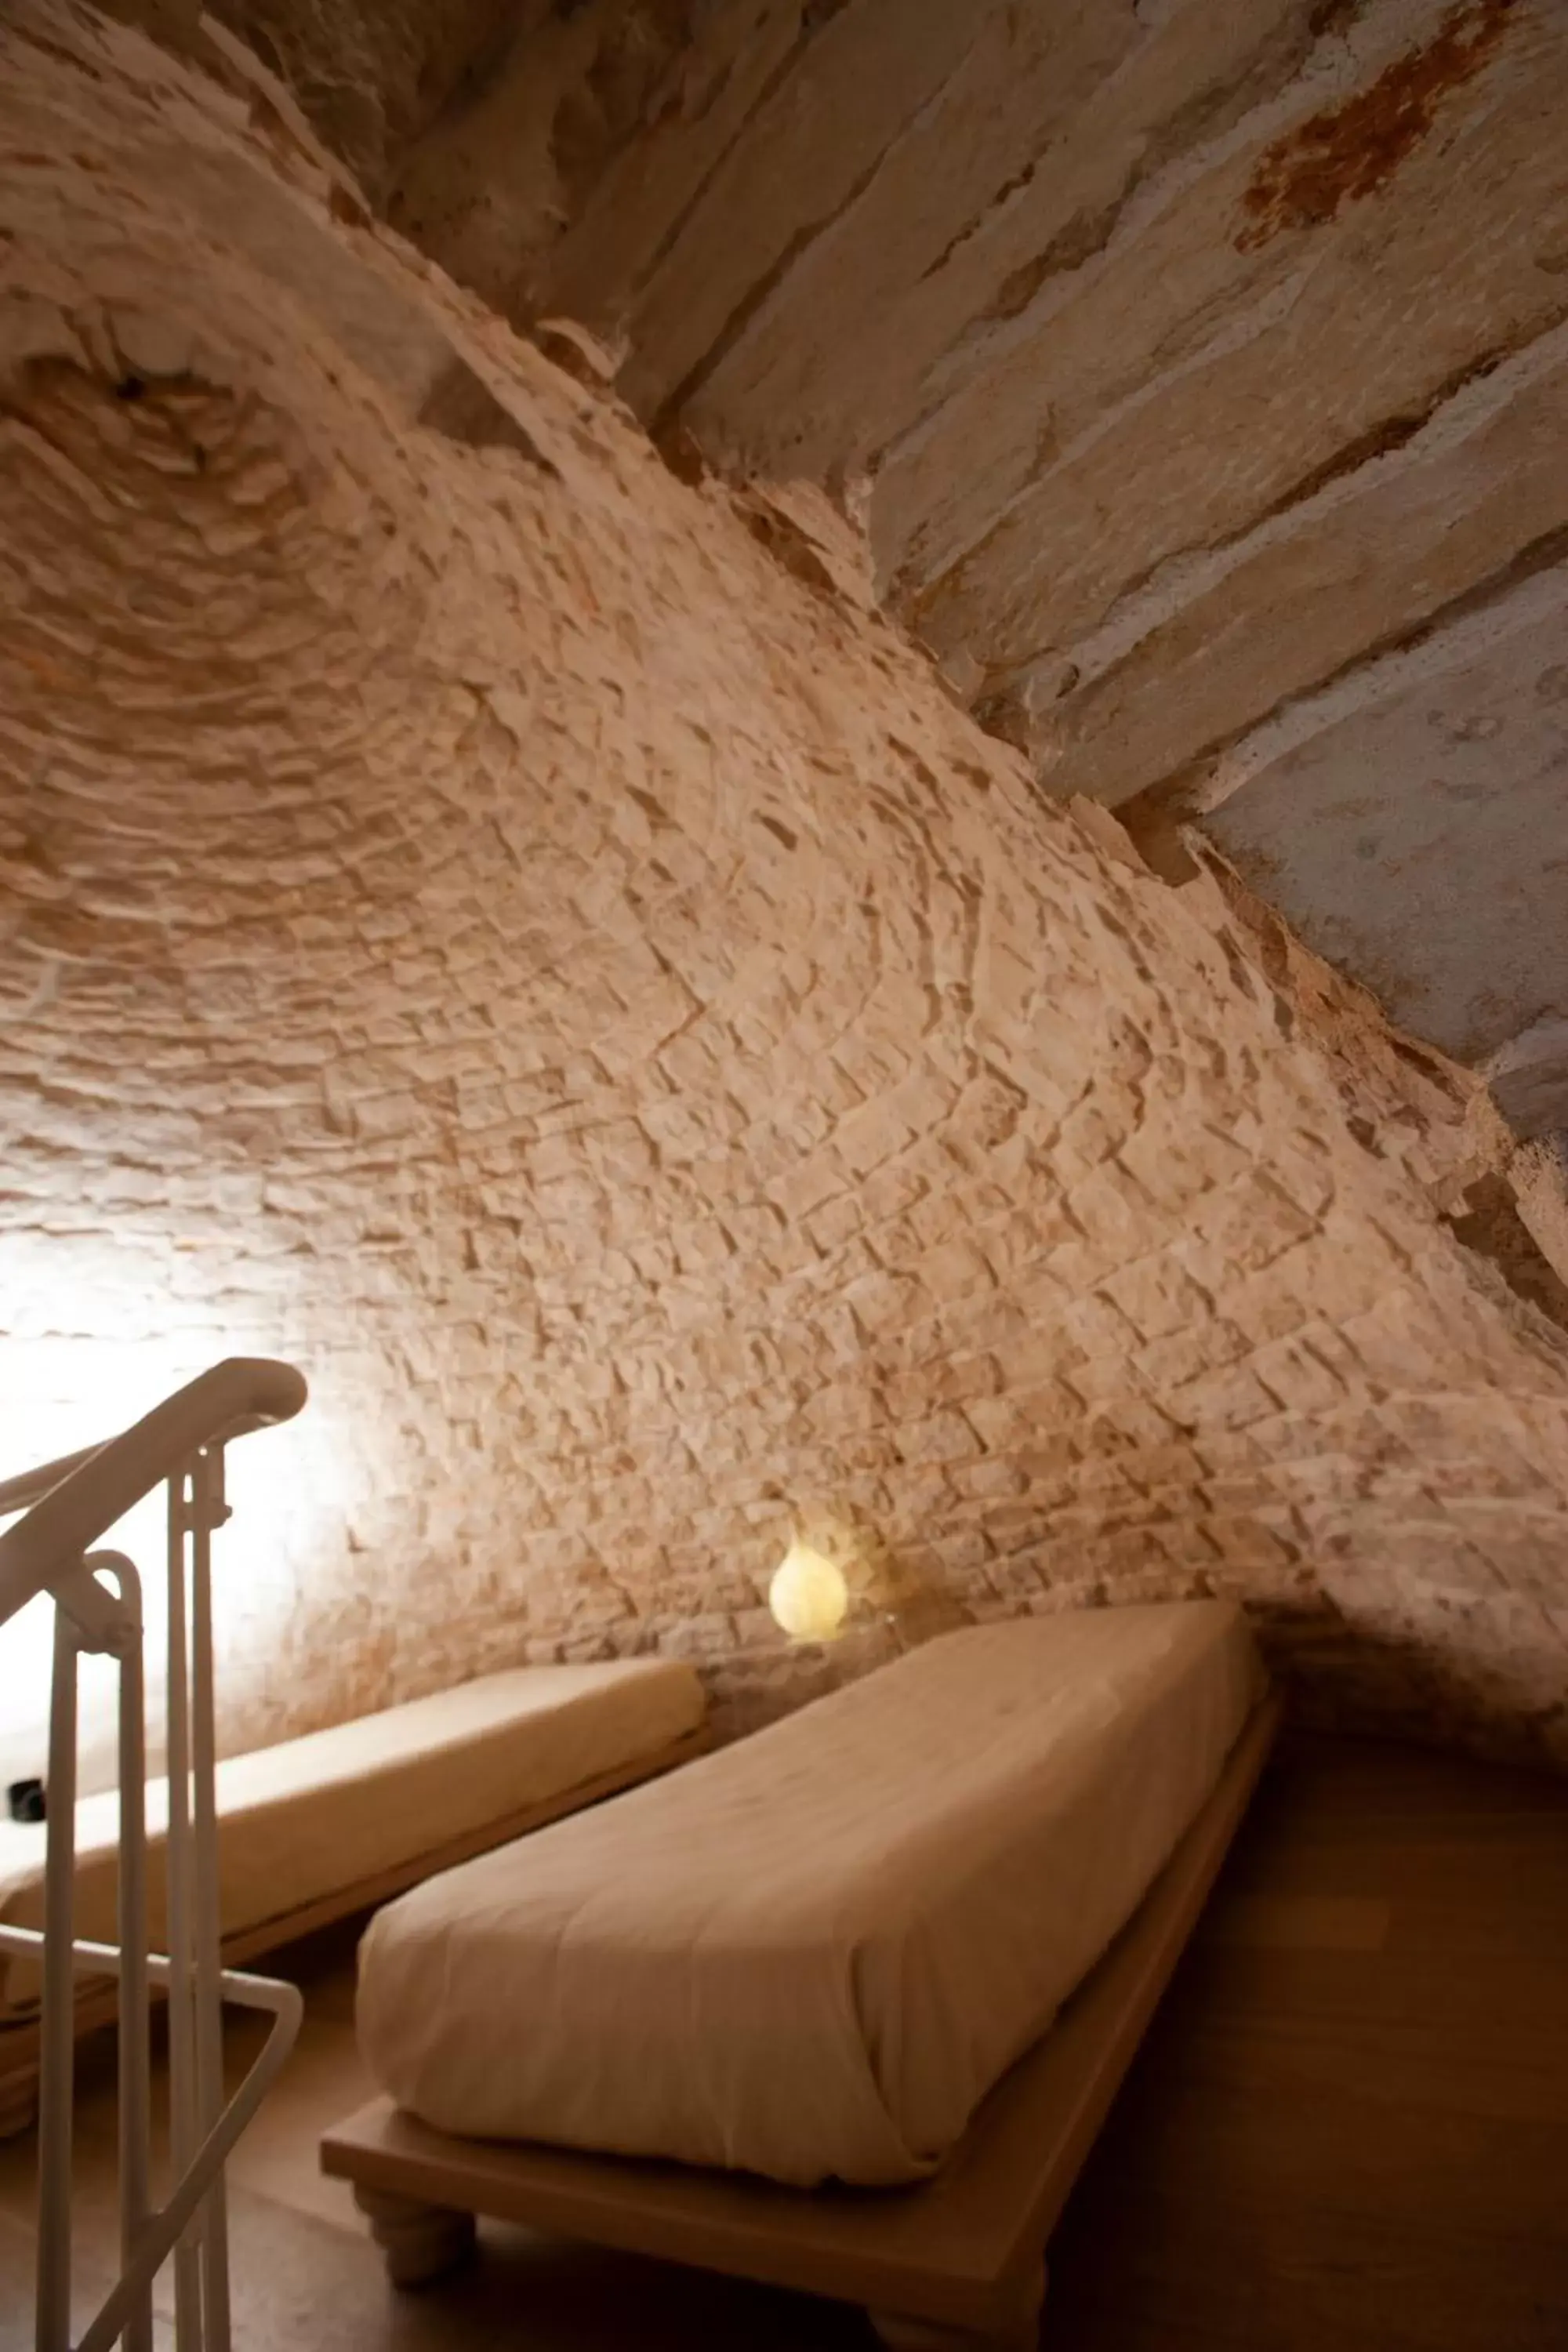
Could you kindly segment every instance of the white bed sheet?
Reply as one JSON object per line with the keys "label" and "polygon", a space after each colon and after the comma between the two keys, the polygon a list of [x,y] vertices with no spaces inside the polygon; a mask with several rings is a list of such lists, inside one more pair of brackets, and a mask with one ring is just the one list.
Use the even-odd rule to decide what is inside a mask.
{"label": "white bed sheet", "polygon": [[1230,1604],[1201,1602],[1014,1621],[941,1637],[886,1669],[708,1759],[429,1881],[378,1914],[362,1944],[358,2018],[362,2049],[381,2087],[436,2128],[738,2168],[796,2184],[904,2182],[935,2168],[989,2087],[1039,2034],[1133,1909],[1212,1790],[1264,1683],[1244,1618]]}
{"label": "white bed sheet", "polygon": [[[221,1923],[226,1936],[247,1931],[396,1867],[670,1745],[701,1723],[706,1703],[694,1670],[677,1661],[641,1660],[507,1670],[216,1766]],[[77,1809],[76,1934],[88,1939],[115,1941],[118,1795],[111,1790],[82,1800]],[[0,1822],[0,1923],[32,1927],[42,1926],[45,1827]],[[154,1948],[164,1948],[163,1911],[167,1784],[162,1778],[148,1784],[150,1914]],[[39,1974],[30,1963],[0,1961],[0,2017],[36,2006]]]}

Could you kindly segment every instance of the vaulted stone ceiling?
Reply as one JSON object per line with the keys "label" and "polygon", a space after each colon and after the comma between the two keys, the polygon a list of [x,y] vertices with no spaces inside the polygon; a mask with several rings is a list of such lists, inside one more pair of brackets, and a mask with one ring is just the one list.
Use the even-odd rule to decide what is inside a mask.
{"label": "vaulted stone ceiling", "polygon": [[1523,1137],[1568,1129],[1568,8],[1542,0],[672,0],[317,7],[302,0],[226,0],[397,226],[516,320],[560,311],[600,327],[620,352],[619,388],[645,419],[739,467],[825,481],[867,521],[882,592],[988,726],[1026,749],[1045,786],[1115,805],[1147,839],[1194,814],[1310,943],[1373,989],[1401,1025],[1495,1076],[1499,1101]]}
{"label": "vaulted stone ceiling", "polygon": [[1463,1074],[1395,1039],[1218,870],[1167,887],[1100,809],[1041,796],[1018,750],[982,731],[868,598],[859,551],[818,498],[731,488],[663,462],[636,421],[382,229],[276,83],[222,40],[163,22],[190,60],[73,7],[16,0],[0,26],[0,1094],[6,1434],[79,1404],[85,1366],[184,1370],[232,1347],[297,1356],[314,1391],[253,1502],[261,1550],[221,1594],[226,1742],[275,1736],[514,1659],[658,1646],[695,1654],[743,1713],[804,1687],[760,1605],[793,1516],[817,1515],[855,1546],[859,1662],[934,1622],[1208,1590],[1238,1593],[1318,1717],[1568,1757],[1568,1339],[1472,1246],[1500,1146]]}

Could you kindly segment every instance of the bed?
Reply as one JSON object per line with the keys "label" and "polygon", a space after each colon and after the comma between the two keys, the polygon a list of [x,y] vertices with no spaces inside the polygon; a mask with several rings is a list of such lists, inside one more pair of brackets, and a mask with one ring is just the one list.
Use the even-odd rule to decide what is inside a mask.
{"label": "bed", "polygon": [[[707,1745],[704,1694],[692,1668],[680,1661],[639,1660],[510,1669],[217,1765],[221,1926],[230,1965],[384,1900],[426,1875],[692,1758]],[[112,1790],[80,1800],[76,1811],[76,1929],[84,1939],[115,1941],[118,1799]],[[37,1971],[26,1963],[0,1959],[0,2107],[11,2130],[28,2121],[37,2073]],[[0,1925],[42,1927],[47,1829],[43,1824],[0,1822]],[[153,1945],[162,1949],[166,1782],[148,1783],[149,1887]],[[88,1979],[78,2000],[81,2029],[113,2016],[113,1988]]]}
{"label": "bed", "polygon": [[353,2180],[396,2275],[438,2268],[483,2211],[868,2302],[892,2343],[932,2324],[998,2343],[1029,2340],[1044,2237],[1226,1848],[1272,1733],[1274,1711],[1240,1612],[1218,1602],[1019,1621],[942,1637],[880,1673],[673,1777],[434,1880],[378,1916],[362,1946],[359,2031],[383,2099],[327,2137],[322,2161]]}

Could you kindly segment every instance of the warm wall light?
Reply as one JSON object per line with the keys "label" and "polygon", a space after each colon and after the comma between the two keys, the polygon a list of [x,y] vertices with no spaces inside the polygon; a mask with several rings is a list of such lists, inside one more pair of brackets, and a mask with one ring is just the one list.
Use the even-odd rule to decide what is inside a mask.
{"label": "warm wall light", "polygon": [[[269,1301],[266,1322],[235,1320],[193,1293],[202,1260],[162,1244],[8,1233],[4,1248],[5,1345],[0,1349],[0,1478],[116,1433],[225,1354],[291,1356],[316,1313],[302,1273]],[[229,1720],[272,1722],[300,1604],[302,1568],[324,1555],[341,1579],[356,1573],[342,1556],[342,1520],[383,1468],[380,1452],[361,1451],[363,1428],[346,1429],[342,1394],[330,1410],[321,1399],[299,1423],[233,1448],[226,1461],[227,1498],[236,1514],[215,1543],[214,1598],[220,1705]],[[0,1630],[0,1786],[43,1772],[47,1750],[53,1605],[40,1595]],[[150,1727],[161,1719],[160,1657],[164,1637],[166,1507],[161,1488],[132,1508],[106,1539],[131,1556],[143,1572]],[[110,1656],[84,1657],[79,1684],[81,1795],[113,1786],[117,1769],[117,1665]],[[155,1740],[149,1769],[163,1769]],[[344,1470],[354,1464],[352,1496]],[[215,1269],[215,1293],[226,1277]]]}
{"label": "warm wall light", "polygon": [[849,1600],[845,1577],[833,1560],[796,1538],[773,1576],[769,1586],[769,1606],[776,1622],[793,1640],[817,1642],[833,1640],[840,1630]]}

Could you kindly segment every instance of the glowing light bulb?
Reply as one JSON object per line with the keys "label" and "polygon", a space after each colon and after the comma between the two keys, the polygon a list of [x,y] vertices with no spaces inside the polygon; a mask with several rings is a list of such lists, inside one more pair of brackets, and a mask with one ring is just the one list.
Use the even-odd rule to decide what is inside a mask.
{"label": "glowing light bulb", "polygon": [[848,1601],[847,1588],[840,1569],[823,1554],[798,1538],[794,1541],[769,1584],[769,1607],[776,1622],[793,1640],[820,1642],[833,1640],[841,1629]]}

